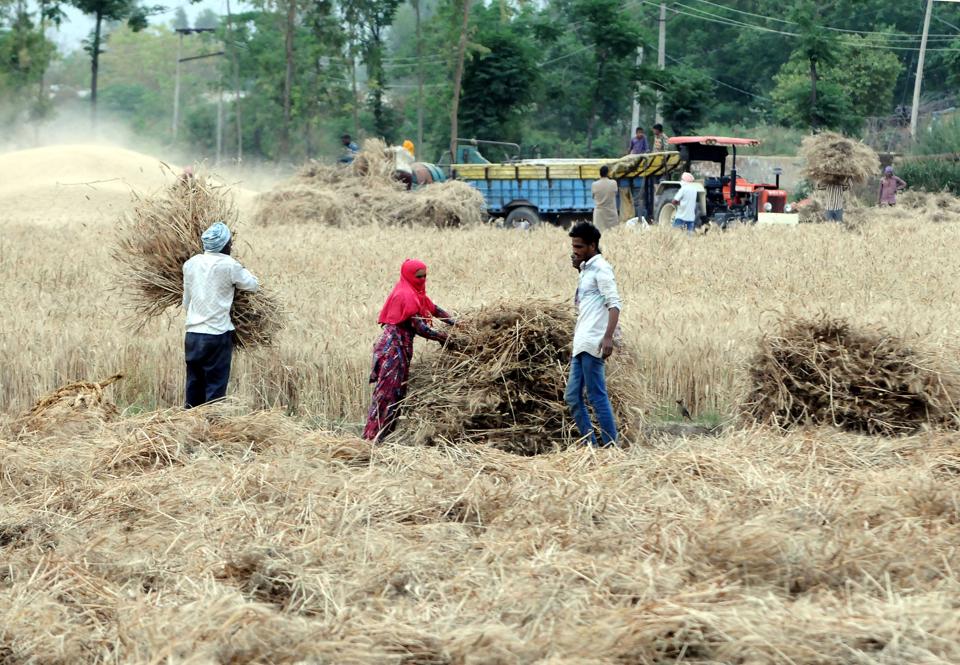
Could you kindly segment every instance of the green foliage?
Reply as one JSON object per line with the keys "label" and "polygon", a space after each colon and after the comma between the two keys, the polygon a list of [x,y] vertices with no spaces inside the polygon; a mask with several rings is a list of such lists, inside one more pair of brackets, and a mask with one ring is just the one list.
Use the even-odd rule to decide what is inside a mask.
{"label": "green foliage", "polygon": [[660,71],[653,70],[648,73],[648,77],[663,93],[664,115],[669,119],[669,124],[674,134],[680,135],[691,133],[699,123],[715,94],[715,86],[712,80],[700,70],[684,65],[676,65]]}
{"label": "green foliage", "polygon": [[758,147],[749,149],[749,155],[796,155],[802,140],[806,133],[798,129],[769,124],[762,124],[751,126],[732,124],[708,123],[703,125],[698,125],[695,130],[696,134],[726,136],[735,136],[758,139],[762,142]]}
{"label": "green foliage", "polygon": [[932,192],[946,190],[960,196],[960,159],[947,159],[929,158],[901,162],[897,167],[897,175],[906,181],[912,189],[919,189]]}
{"label": "green foliage", "polygon": [[482,26],[474,38],[475,47],[465,66],[460,115],[460,134],[465,137],[522,142],[524,115],[535,100],[535,91],[539,82],[534,46],[527,38],[521,23],[489,20],[487,14],[495,12],[500,16],[500,8],[495,5],[485,8],[481,5],[474,13]]}
{"label": "green foliage", "polygon": [[920,132],[911,152],[917,155],[932,155],[948,153],[960,153],[960,113],[955,112],[951,115],[940,118]]}
{"label": "green foliage", "polygon": [[859,132],[866,117],[888,113],[893,104],[893,92],[902,67],[896,55],[878,48],[887,42],[854,36],[846,39],[844,44],[836,47],[831,56],[832,64],[821,66],[818,72],[817,98],[816,105],[812,104],[809,65],[806,53],[800,50],[794,52],[775,78],[777,84],[772,93],[778,119],[792,127],[822,127],[841,130],[851,134]]}
{"label": "green foliage", "polygon": [[54,55],[55,47],[43,34],[32,15],[21,5],[11,18],[9,27],[5,28],[0,24],[0,88],[0,125],[8,126],[25,117],[29,119],[39,119],[50,113],[50,105],[45,95],[39,95],[36,88]]}

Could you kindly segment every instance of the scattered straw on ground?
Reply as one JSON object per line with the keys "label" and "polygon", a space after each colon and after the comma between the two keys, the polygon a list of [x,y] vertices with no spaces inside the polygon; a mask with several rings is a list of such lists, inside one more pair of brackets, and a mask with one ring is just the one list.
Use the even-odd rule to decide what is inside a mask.
{"label": "scattered straw on ground", "polygon": [[804,138],[799,154],[804,164],[803,175],[810,181],[822,184],[843,184],[860,183],[879,174],[880,168],[879,158],[871,148],[862,142],[850,139],[833,132],[825,132]]}
{"label": "scattered straw on ground", "polygon": [[[212,185],[204,177],[194,177],[189,182],[179,181],[159,195],[138,198],[132,212],[126,215],[122,221],[123,228],[114,255],[121,268],[121,287],[133,310],[142,322],[159,315],[170,308],[180,306],[183,298],[183,264],[191,257],[203,251],[201,235],[208,226],[218,221],[226,222],[235,236],[238,217],[231,195],[226,188]],[[236,330],[235,340],[239,349],[250,349],[272,345],[283,324],[281,308],[275,296],[262,288],[255,293],[237,292],[231,313]],[[235,238],[233,247],[238,248]]]}
{"label": "scattered straw on ground", "polygon": [[[548,301],[498,303],[461,317],[451,335],[451,347],[435,355],[429,367],[420,367],[414,374],[395,440],[432,445],[471,442],[486,444],[505,451],[527,455],[553,451],[577,438],[564,398],[575,318],[571,305]],[[608,368],[608,385],[620,428],[626,436],[636,424],[637,414],[643,403],[640,393],[623,368],[628,358],[616,355]]]}
{"label": "scattered straw on ground", "polygon": [[750,387],[744,404],[749,420],[782,428],[803,425],[830,425],[857,432],[879,435],[899,435],[932,426],[955,424],[960,382],[954,373],[938,370],[932,358],[909,346],[902,340],[880,329],[856,328],[844,320],[823,318],[784,320],[779,331],[764,338],[749,367]]}
{"label": "scattered straw on ground", "polygon": [[782,663],[827,665],[960,662],[960,636],[955,607],[960,590],[959,458],[955,434],[935,433],[885,440],[822,430],[776,435],[769,431],[741,431],[720,438],[666,441],[624,451],[577,449],[527,459],[484,447],[371,446],[355,439],[309,429],[275,412],[249,413],[227,404],[189,411],[160,412],[108,423],[94,436],[24,436],[0,442],[0,548],[3,558],[0,592],[0,657],[6,663],[333,663],[351,665],[616,665],[651,663]]}
{"label": "scattered straw on ground", "polygon": [[328,166],[313,162],[306,164],[291,181],[262,194],[254,219],[258,224],[309,223],[338,227],[378,224],[388,226],[431,226],[442,228],[467,226],[484,221],[484,200],[481,194],[465,183],[454,181],[426,185],[407,192],[402,184],[394,178],[394,162],[384,143],[378,140],[369,140],[351,165]]}

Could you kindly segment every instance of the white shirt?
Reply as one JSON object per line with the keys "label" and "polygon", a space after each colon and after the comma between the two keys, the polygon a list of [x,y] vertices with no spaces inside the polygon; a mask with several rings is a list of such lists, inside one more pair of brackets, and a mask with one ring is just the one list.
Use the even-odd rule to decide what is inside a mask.
{"label": "white shirt", "polygon": [[183,296],[183,305],[186,312],[186,332],[219,335],[235,329],[230,317],[230,312],[233,302],[235,289],[247,291],[257,291],[259,287],[258,280],[236,260],[226,254],[210,252],[205,252],[189,259],[183,266],[184,283]]}
{"label": "white shirt", "polygon": [[678,202],[676,214],[676,219],[687,222],[695,222],[698,218],[697,210],[699,193],[700,189],[695,183],[689,183],[683,182],[674,199]]}
{"label": "white shirt", "polygon": [[602,359],[600,344],[606,332],[608,321],[608,310],[615,308],[619,310],[621,306],[612,266],[599,253],[589,260],[582,264],[577,293],[578,313],[573,344],[573,357],[585,352]]}

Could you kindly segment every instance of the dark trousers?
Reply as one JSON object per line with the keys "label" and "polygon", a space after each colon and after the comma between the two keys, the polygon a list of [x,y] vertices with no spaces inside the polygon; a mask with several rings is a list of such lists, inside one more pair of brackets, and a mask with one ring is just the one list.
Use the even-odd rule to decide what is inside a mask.
{"label": "dark trousers", "polygon": [[225,397],[229,378],[233,348],[233,330],[219,335],[187,332],[185,338],[186,382],[186,408],[191,408]]}

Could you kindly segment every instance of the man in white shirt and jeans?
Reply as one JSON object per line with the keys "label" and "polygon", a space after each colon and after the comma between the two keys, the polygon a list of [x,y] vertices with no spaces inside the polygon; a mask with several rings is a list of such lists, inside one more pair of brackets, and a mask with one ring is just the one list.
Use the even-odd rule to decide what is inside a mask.
{"label": "man in white shirt and jeans", "polygon": [[602,446],[616,445],[618,436],[614,416],[605,385],[605,360],[612,354],[621,306],[612,267],[601,255],[599,245],[601,233],[592,223],[579,223],[568,233],[572,240],[572,261],[575,267],[579,264],[580,274],[576,300],[578,313],[574,337],[570,371],[565,396],[581,436],[590,438],[591,445],[597,446],[597,440],[584,397],[584,391],[598,419],[601,432]]}
{"label": "man in white shirt and jeans", "polygon": [[696,228],[699,191],[692,174],[688,172],[684,172],[681,177],[681,185],[672,203],[676,208],[676,214],[673,224],[674,228],[685,229],[688,234],[693,234]]}
{"label": "man in white shirt and jeans", "polygon": [[193,256],[183,266],[184,285],[183,292],[183,306],[186,313],[185,355],[186,365],[186,409],[225,397],[231,367],[234,329],[230,316],[235,290],[256,291],[259,287],[258,280],[236,260],[229,256],[231,248],[231,233],[225,223],[217,222],[209,227],[201,236],[205,253]]}

